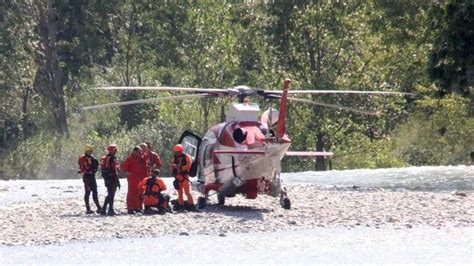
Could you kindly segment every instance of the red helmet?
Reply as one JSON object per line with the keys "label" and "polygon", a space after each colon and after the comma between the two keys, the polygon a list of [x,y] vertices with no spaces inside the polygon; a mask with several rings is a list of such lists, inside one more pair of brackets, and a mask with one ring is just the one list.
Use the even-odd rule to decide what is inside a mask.
{"label": "red helmet", "polygon": [[110,153],[114,153],[117,152],[117,145],[115,144],[111,144],[107,147],[107,151]]}
{"label": "red helmet", "polygon": [[184,147],[180,144],[178,144],[174,146],[173,151],[174,152],[182,152],[184,151]]}

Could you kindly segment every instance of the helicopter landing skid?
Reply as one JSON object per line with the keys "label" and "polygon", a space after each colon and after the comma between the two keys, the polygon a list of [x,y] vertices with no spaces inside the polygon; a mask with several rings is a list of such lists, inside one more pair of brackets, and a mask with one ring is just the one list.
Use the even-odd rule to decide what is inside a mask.
{"label": "helicopter landing skid", "polygon": [[285,187],[281,190],[280,195],[280,205],[285,209],[291,209],[291,203],[290,199],[289,199],[287,194],[286,187]]}

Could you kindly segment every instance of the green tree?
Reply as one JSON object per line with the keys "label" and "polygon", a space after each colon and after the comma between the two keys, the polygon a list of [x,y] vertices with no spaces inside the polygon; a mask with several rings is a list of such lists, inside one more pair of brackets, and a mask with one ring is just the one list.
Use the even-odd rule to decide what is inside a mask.
{"label": "green tree", "polygon": [[452,0],[443,5],[443,2],[433,4],[430,10],[430,32],[432,32],[433,44],[430,57],[429,66],[429,71],[431,78],[437,82],[439,89],[439,95],[443,96],[451,92],[457,92],[465,96],[469,95],[471,89],[474,85],[474,2],[469,0]]}

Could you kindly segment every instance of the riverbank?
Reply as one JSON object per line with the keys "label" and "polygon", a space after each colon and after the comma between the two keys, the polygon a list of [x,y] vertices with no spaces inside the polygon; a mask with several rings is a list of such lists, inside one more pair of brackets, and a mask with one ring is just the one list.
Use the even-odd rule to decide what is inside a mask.
{"label": "riverbank", "polygon": [[[25,201],[3,202],[0,208],[0,216],[2,232],[1,244],[5,246],[63,244],[80,241],[96,241],[120,238],[136,238],[161,236],[197,235],[224,236],[229,234],[302,230],[321,228],[341,228],[349,230],[360,228],[407,230],[426,227],[436,229],[464,227],[471,228],[474,224],[474,196],[471,191],[459,193],[410,191],[388,191],[381,189],[366,189],[358,187],[347,189],[325,188],[311,184],[292,184],[287,187],[289,196],[292,201],[292,210],[281,209],[277,198],[260,196],[255,200],[248,200],[240,196],[226,199],[226,206],[215,205],[216,199],[212,197],[208,208],[199,212],[158,215],[127,215],[125,208],[125,189],[119,191],[115,205],[120,214],[114,217],[85,214],[82,196],[82,185],[80,180],[63,181],[52,187],[48,182],[36,181],[35,186],[36,196],[28,194],[29,188],[8,187],[8,183],[3,183],[2,193],[10,193],[19,189],[24,192]],[[105,192],[100,190],[100,202],[104,199]],[[126,182],[122,182],[122,187],[126,187]],[[171,192],[172,198],[177,195]],[[16,187],[19,183],[12,182]],[[196,200],[199,194],[194,194]]]}

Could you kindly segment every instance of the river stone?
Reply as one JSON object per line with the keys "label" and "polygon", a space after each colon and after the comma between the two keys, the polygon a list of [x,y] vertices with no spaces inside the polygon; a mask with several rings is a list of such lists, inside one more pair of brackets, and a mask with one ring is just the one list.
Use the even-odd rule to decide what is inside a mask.
{"label": "river stone", "polygon": [[463,197],[467,197],[467,194],[463,192],[458,192],[457,190],[454,194],[454,195]]}

